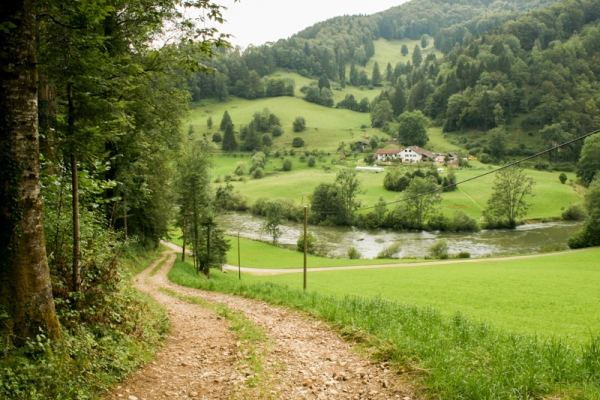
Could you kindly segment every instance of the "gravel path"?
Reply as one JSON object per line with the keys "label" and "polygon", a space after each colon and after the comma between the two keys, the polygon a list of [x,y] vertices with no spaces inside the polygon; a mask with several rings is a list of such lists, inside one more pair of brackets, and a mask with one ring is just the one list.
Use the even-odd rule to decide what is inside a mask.
{"label": "gravel path", "polygon": [[[109,398],[134,400],[172,398],[221,399],[395,399],[411,400],[417,398],[413,389],[401,375],[387,368],[384,364],[374,363],[354,352],[352,346],[343,340],[326,324],[309,318],[300,313],[253,300],[178,286],[168,281],[166,275],[176,258],[172,252],[165,252],[162,257],[168,257],[168,261],[154,277],[149,276],[150,272],[161,260],[157,261],[137,276],[135,286],[153,297],[168,310],[172,328],[166,347],[159,352],[153,362],[117,387]],[[164,293],[160,288],[165,288],[184,296],[200,298],[205,301],[227,305],[230,309],[241,311],[247,318],[266,331],[268,342],[261,350],[265,361],[264,379],[255,387],[251,387],[249,380],[252,376],[246,363],[248,356],[241,351],[234,333],[229,330],[229,322],[203,307],[179,300]]]}

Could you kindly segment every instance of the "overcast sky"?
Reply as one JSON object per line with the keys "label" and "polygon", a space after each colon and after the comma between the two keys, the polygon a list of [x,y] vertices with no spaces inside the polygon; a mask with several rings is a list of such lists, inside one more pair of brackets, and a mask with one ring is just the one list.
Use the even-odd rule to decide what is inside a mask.
{"label": "overcast sky", "polygon": [[220,32],[232,34],[236,36],[229,41],[234,45],[246,47],[250,44],[260,45],[266,42],[286,38],[313,24],[336,16],[360,14],[371,14],[388,9],[406,2],[408,0],[242,0],[236,3],[232,0],[212,0],[218,4],[227,7],[223,14],[227,22],[222,25],[217,26]]}

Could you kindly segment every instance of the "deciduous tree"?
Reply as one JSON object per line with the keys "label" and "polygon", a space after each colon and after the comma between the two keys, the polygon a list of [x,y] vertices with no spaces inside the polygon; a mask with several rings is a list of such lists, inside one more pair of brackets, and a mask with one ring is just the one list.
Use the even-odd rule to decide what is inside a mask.
{"label": "deciduous tree", "polygon": [[533,197],[533,188],[535,181],[524,173],[523,169],[513,166],[497,172],[492,190],[492,194],[487,203],[487,207],[483,213],[489,226],[500,226],[515,227],[518,219],[525,216],[531,204],[526,202],[526,197]]}

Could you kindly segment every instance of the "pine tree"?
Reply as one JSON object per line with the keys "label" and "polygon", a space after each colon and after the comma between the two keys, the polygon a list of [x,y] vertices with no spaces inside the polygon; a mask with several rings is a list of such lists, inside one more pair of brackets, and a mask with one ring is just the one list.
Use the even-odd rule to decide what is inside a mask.
{"label": "pine tree", "polygon": [[227,124],[225,128],[225,131],[222,142],[222,150],[227,151],[234,151],[238,148],[238,144],[235,138],[233,128],[233,124]]}
{"label": "pine tree", "polygon": [[393,71],[392,67],[390,63],[388,63],[386,69],[386,79],[388,82],[392,82],[394,77]]}
{"label": "pine tree", "polygon": [[233,132],[233,130],[234,125],[228,111],[225,111],[222,119],[220,125],[220,130],[225,131],[228,125],[232,125],[231,126]]}
{"label": "pine tree", "polygon": [[423,59],[421,53],[421,51],[418,45],[415,45],[415,47],[412,56],[413,65],[416,67],[419,67]]}
{"label": "pine tree", "polygon": [[371,82],[373,86],[380,86],[381,84],[381,75],[379,66],[377,62],[376,61],[373,68]]}
{"label": "pine tree", "polygon": [[354,63],[352,63],[350,69],[350,83],[354,86],[358,86],[359,84],[359,74]]}
{"label": "pine tree", "polygon": [[404,92],[402,85],[398,84],[391,97],[390,101],[394,113],[394,117],[398,117],[402,113],[406,107],[406,100]]}

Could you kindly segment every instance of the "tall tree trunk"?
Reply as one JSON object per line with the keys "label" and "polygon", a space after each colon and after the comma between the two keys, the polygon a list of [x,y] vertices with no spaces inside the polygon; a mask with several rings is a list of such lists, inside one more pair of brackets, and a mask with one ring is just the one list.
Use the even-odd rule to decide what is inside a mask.
{"label": "tall tree trunk", "polygon": [[36,29],[36,0],[13,0],[0,2],[0,14],[3,22],[8,21],[15,25],[8,33],[0,32],[0,271],[0,309],[9,315],[8,323],[0,325],[0,330],[7,331],[15,344],[20,345],[43,330],[52,338],[58,338],[60,334],[59,323],[55,312],[44,238],[39,163],[38,113],[37,102]]}
{"label": "tall tree trunk", "polygon": [[[73,249],[72,272],[72,289],[74,293],[79,291],[81,279],[80,266],[80,233],[79,210],[78,181],[77,159],[75,153],[75,146],[73,143],[72,147],[71,162],[72,184],[72,211]],[[75,126],[74,117],[74,104],[72,83],[69,83],[67,88],[68,102],[68,129],[70,138],[74,141]]]}

